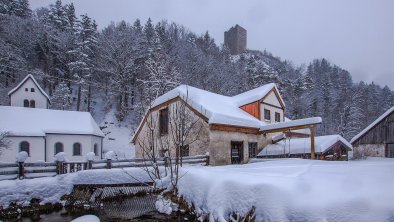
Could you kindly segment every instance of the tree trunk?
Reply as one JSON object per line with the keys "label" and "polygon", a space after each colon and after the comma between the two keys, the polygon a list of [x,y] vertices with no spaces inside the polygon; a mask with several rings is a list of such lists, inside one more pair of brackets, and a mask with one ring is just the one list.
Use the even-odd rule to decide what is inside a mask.
{"label": "tree trunk", "polygon": [[91,112],[91,103],[92,89],[90,84],[88,87],[88,100],[87,102],[88,110],[86,111]]}
{"label": "tree trunk", "polygon": [[77,100],[77,111],[80,111],[80,107],[81,97],[81,85],[78,85]]}

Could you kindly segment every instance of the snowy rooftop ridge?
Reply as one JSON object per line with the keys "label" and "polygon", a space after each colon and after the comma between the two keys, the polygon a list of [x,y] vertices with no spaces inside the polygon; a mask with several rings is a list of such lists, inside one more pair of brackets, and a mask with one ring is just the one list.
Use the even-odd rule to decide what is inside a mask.
{"label": "snowy rooftop ridge", "polygon": [[394,112],[394,106],[389,109],[383,114],[379,117],[373,122],[369,125],[363,130],[355,136],[352,138],[350,142],[352,143],[359,139],[360,137],[366,133],[381,121],[393,112]]}
{"label": "snowy rooftop ridge", "polygon": [[[311,150],[310,138],[297,138],[293,139],[281,141],[274,144],[270,144],[265,147],[257,156],[273,155],[290,154],[310,153]],[[339,141],[341,142],[350,149],[354,147],[345,139],[339,135],[327,135],[315,137],[315,152],[320,153],[324,153],[334,144]]]}
{"label": "snowy rooftop ridge", "polygon": [[89,112],[66,111],[58,110],[31,108],[4,106],[0,106],[0,131],[8,132],[14,136],[44,136],[47,134],[70,134],[93,135],[101,137],[105,137],[103,133],[97,125]]}
{"label": "snowy rooftop ridge", "polygon": [[[270,83],[259,87],[240,94],[236,95],[232,97],[235,101],[238,106],[242,106],[259,100],[263,98],[266,95],[273,89],[275,89],[279,92],[279,91],[275,83]],[[279,98],[280,101],[284,106],[285,104],[282,98],[279,93],[278,93]]]}
{"label": "snowy rooftop ridge", "polygon": [[46,93],[40,86],[32,74],[30,74],[26,76],[16,87],[9,91],[8,95],[10,96],[12,94],[17,90],[30,78],[32,79],[32,80],[38,88],[43,95],[50,101],[50,98]]}

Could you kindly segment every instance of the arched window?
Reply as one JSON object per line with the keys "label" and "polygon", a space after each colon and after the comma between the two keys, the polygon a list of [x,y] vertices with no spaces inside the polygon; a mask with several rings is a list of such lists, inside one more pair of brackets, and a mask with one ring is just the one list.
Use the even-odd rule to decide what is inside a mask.
{"label": "arched window", "polygon": [[35,100],[30,100],[30,108],[35,108]]}
{"label": "arched window", "polygon": [[57,153],[64,152],[64,148],[62,143],[58,142],[56,143],[55,144],[55,156]]}
{"label": "arched window", "polygon": [[23,141],[20,143],[20,147],[19,152],[20,152],[24,151],[28,153],[29,157],[30,155],[30,145],[27,141]]}
{"label": "arched window", "polygon": [[99,154],[98,144],[96,142],[94,145],[94,152],[97,157]]}
{"label": "arched window", "polygon": [[74,143],[73,146],[73,155],[76,156],[80,156],[81,154],[81,144],[79,143]]}
{"label": "arched window", "polygon": [[29,102],[26,98],[23,103],[24,108],[25,107],[29,107]]}

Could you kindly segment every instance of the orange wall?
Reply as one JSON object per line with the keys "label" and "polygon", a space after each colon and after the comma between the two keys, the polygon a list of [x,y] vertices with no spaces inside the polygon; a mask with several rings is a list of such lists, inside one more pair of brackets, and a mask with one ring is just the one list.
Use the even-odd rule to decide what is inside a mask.
{"label": "orange wall", "polygon": [[252,103],[239,107],[243,110],[247,112],[253,116],[258,119],[260,119],[260,103],[261,102],[257,101]]}

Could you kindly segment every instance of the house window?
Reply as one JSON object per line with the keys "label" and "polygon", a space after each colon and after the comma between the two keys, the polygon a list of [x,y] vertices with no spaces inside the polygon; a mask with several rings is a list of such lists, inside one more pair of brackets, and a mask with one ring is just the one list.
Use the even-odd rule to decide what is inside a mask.
{"label": "house window", "polygon": [[30,108],[35,108],[35,100],[30,100]]}
{"label": "house window", "polygon": [[98,144],[96,144],[98,143],[94,144],[94,152],[97,157],[99,154]]}
{"label": "house window", "polygon": [[35,89],[33,88],[30,89],[31,92],[35,92]]}
{"label": "house window", "polygon": [[24,108],[25,107],[29,107],[30,105],[29,106],[29,102],[26,98],[23,103]]}
{"label": "house window", "polygon": [[243,146],[243,142],[241,141],[231,141],[231,163],[234,164],[239,164],[243,162],[243,153],[244,149]]}
{"label": "house window", "polygon": [[26,151],[29,157],[30,155],[30,145],[27,141],[23,141],[20,143],[19,152],[25,151],[25,153]]}
{"label": "house window", "polygon": [[81,144],[79,143],[74,143],[73,146],[73,156],[80,156],[81,154]]}
{"label": "house window", "polygon": [[161,135],[169,133],[168,132],[168,108],[164,109],[163,109],[159,111],[159,125],[160,133]]}
{"label": "house window", "polygon": [[186,146],[181,146],[181,148],[180,153],[182,157],[190,156],[189,155],[189,145],[184,145]]}
{"label": "house window", "polygon": [[276,112],[275,113],[275,122],[281,122],[281,118],[280,113]]}
{"label": "house window", "polygon": [[25,91],[28,92],[28,88],[25,88]]}
{"label": "house window", "polygon": [[264,119],[267,120],[271,120],[270,110],[264,109]]}
{"label": "house window", "polygon": [[61,152],[64,152],[64,148],[62,143],[58,142],[56,143],[55,144],[55,155]]}
{"label": "house window", "polygon": [[257,142],[250,142],[248,145],[249,154],[249,158],[255,158],[257,155]]}

